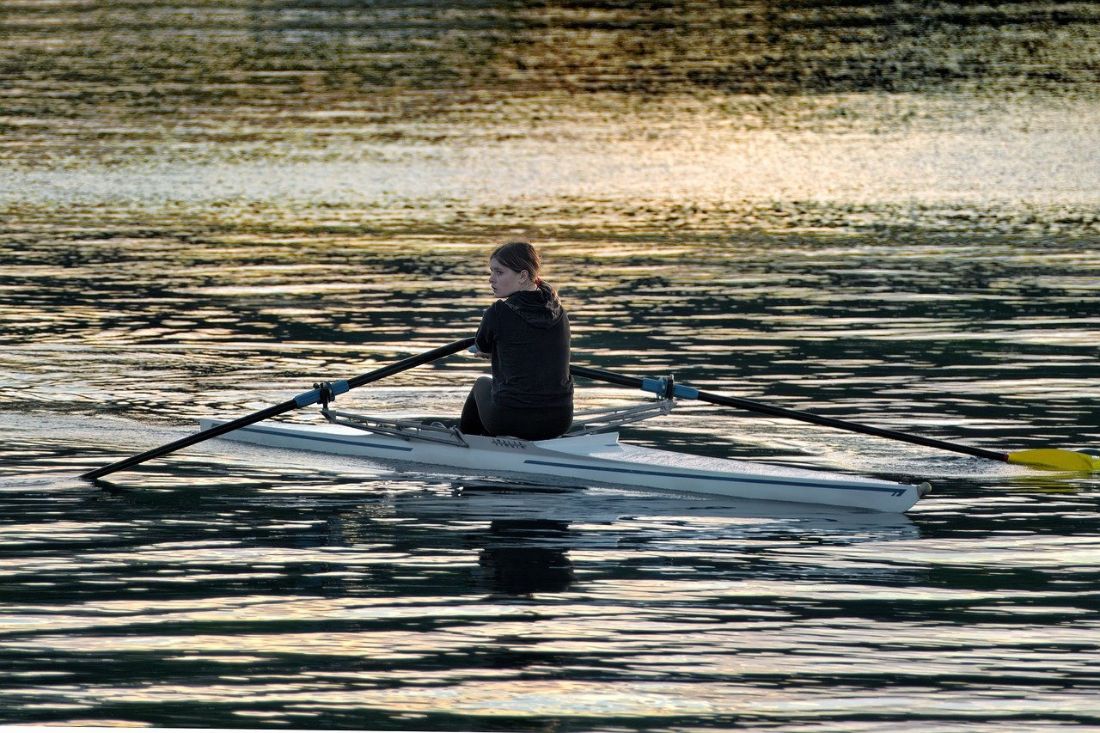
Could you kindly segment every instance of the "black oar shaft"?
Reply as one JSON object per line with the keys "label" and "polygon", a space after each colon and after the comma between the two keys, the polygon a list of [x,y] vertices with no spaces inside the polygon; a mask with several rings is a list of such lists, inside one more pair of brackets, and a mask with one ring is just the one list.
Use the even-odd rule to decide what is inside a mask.
{"label": "black oar shaft", "polygon": [[151,459],[167,454],[261,420],[281,414],[297,407],[297,403],[293,399],[286,402],[272,406],[260,412],[249,415],[161,446],[82,474],[80,478],[94,480],[106,475],[127,469]]}
{"label": "black oar shaft", "polygon": [[609,371],[570,364],[570,370],[573,375],[633,388],[642,389],[642,384],[643,380],[641,378],[618,374]]}
{"label": "black oar shaft", "polygon": [[[317,389],[294,398],[251,414],[164,445],[85,473],[79,477],[89,480],[94,480],[106,475],[129,468],[149,460],[246,426],[320,401],[321,392]],[[346,388],[351,389],[439,359],[467,348],[473,344],[474,338],[465,338],[364,374],[347,381]]]}
{"label": "black oar shaft", "polygon": [[466,349],[474,344],[475,338],[468,337],[394,363],[390,365],[347,380],[349,389],[355,388],[439,359]]}
{"label": "black oar shaft", "polygon": [[917,435],[877,427],[790,409],[765,404],[746,399],[714,394],[700,391],[698,399],[715,404],[734,407],[779,417],[783,417],[848,431],[886,438],[939,449],[972,455],[978,457],[1002,461],[1008,461],[1007,454]]}
{"label": "black oar shaft", "polygon": [[[738,408],[753,412],[811,423],[843,430],[885,438],[1004,462],[1008,462],[1008,454],[867,425],[766,404],[751,400],[694,390],[690,390],[693,398],[713,404]],[[611,372],[573,365],[570,370],[574,375],[634,388],[643,389],[643,379]]]}

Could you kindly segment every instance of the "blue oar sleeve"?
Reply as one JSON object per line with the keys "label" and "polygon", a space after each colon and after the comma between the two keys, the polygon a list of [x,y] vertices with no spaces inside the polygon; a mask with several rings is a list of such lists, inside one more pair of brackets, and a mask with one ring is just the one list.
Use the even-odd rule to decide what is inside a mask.
{"label": "blue oar sleeve", "polygon": [[[653,392],[662,398],[666,395],[668,380],[665,378],[656,379],[650,378],[642,378],[641,390]],[[688,399],[697,399],[699,395],[699,390],[683,385],[673,384],[673,397]]]}
{"label": "blue oar sleeve", "polygon": [[293,400],[298,407],[304,407],[315,404],[321,400],[322,390],[328,388],[333,396],[348,392],[350,388],[346,379],[341,381],[331,382],[321,387],[316,388],[308,392],[296,396]]}

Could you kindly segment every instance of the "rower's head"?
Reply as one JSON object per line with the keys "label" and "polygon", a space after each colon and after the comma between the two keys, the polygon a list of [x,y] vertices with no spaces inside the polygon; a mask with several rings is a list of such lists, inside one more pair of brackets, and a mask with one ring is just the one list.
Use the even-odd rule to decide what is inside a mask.
{"label": "rower's head", "polygon": [[541,261],[539,254],[533,245],[524,241],[514,241],[499,245],[489,256],[490,284],[495,296],[503,298],[522,290],[535,290],[542,282],[540,277]]}

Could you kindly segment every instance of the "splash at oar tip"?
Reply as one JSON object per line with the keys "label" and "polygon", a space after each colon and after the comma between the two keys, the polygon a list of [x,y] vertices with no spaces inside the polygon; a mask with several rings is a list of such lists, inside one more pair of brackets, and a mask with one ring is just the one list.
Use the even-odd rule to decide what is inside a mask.
{"label": "splash at oar tip", "polygon": [[1081,452],[1059,449],[1030,449],[1007,454],[1008,463],[1042,469],[1082,473],[1089,473],[1100,472],[1100,457]]}

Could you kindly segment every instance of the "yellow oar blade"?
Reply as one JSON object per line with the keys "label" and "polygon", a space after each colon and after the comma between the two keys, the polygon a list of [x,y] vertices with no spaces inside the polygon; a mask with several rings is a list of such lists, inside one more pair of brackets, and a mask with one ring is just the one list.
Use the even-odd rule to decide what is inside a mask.
{"label": "yellow oar blade", "polygon": [[1100,458],[1083,453],[1059,449],[1030,449],[1007,454],[1009,463],[1063,471],[1086,472],[1100,471]]}

